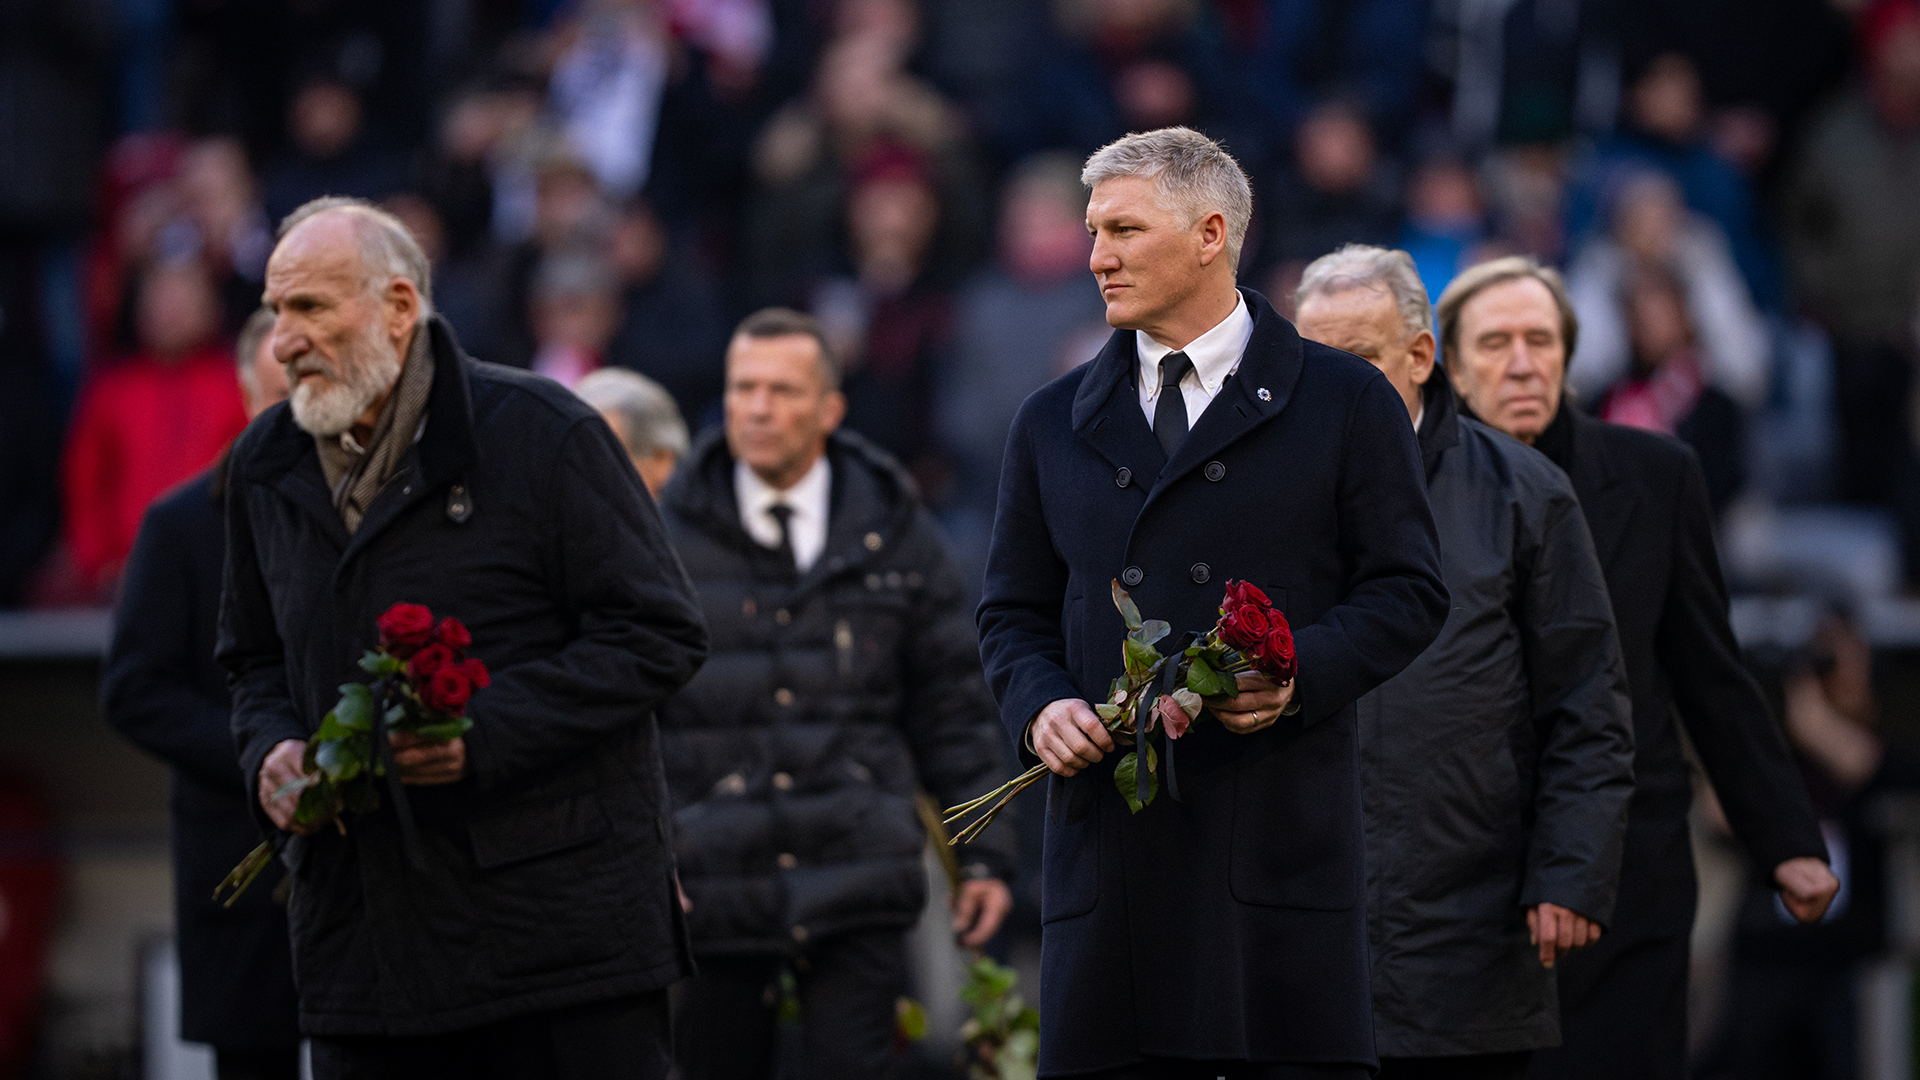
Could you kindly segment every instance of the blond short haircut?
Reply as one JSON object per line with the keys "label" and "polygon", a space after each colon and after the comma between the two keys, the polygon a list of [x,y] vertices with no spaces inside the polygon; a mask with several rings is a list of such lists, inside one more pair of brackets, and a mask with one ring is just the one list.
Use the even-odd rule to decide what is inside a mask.
{"label": "blond short haircut", "polygon": [[1411,255],[1407,251],[1360,244],[1347,244],[1333,252],[1316,259],[1305,268],[1295,294],[1296,306],[1314,295],[1328,296],[1354,289],[1385,291],[1392,299],[1409,339],[1431,329],[1432,317],[1428,295]]}
{"label": "blond short haircut", "polygon": [[1474,266],[1461,273],[1444,289],[1437,306],[1440,325],[1443,361],[1450,364],[1458,346],[1458,326],[1462,307],[1475,296],[1489,288],[1515,280],[1528,279],[1540,282],[1550,293],[1558,311],[1565,360],[1570,363],[1575,351],[1578,335],[1578,319],[1561,275],[1554,269],[1542,265],[1529,256],[1515,255],[1492,260]]}
{"label": "blond short haircut", "polygon": [[1252,192],[1249,180],[1237,161],[1214,141],[1188,127],[1170,127],[1124,137],[1095,151],[1087,160],[1081,174],[1081,184],[1090,189],[1110,179],[1133,176],[1152,180],[1165,208],[1183,218],[1188,228],[1211,212],[1220,212],[1226,221],[1228,264],[1236,273],[1252,213]]}
{"label": "blond short haircut", "polygon": [[343,213],[351,221],[369,289],[381,293],[392,278],[397,277],[411,281],[420,297],[423,317],[432,313],[431,264],[418,242],[399,218],[364,199],[335,196],[325,196],[308,201],[287,215],[280,224],[276,238],[281,241],[297,226],[312,218],[328,213]]}

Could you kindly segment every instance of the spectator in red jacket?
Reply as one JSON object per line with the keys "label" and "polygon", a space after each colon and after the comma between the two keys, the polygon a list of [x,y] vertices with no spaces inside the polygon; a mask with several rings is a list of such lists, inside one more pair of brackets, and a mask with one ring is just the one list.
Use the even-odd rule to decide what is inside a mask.
{"label": "spectator in red jacket", "polygon": [[230,352],[218,338],[219,306],[211,284],[198,262],[155,265],[143,277],[136,315],[142,352],[98,370],[81,391],[63,461],[63,493],[66,539],[82,585],[98,600],[109,598],[145,509],[157,495],[208,466],[247,422]]}

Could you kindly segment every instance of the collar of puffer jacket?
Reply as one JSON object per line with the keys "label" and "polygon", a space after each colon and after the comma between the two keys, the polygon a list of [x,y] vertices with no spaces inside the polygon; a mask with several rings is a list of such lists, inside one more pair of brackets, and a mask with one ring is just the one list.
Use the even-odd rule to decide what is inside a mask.
{"label": "collar of puffer jacket", "polygon": [[1459,442],[1459,408],[1445,371],[1437,364],[1422,389],[1423,413],[1417,435],[1427,479],[1431,482],[1439,466],[1440,460],[1445,451]]}

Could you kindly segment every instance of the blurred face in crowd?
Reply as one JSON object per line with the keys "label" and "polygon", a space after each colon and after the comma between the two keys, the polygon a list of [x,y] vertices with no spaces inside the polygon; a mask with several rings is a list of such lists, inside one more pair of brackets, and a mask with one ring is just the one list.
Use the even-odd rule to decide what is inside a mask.
{"label": "blurred face in crowd", "polygon": [[1632,181],[1625,186],[1617,198],[1613,215],[1613,234],[1621,247],[1642,261],[1655,263],[1667,261],[1675,240],[1686,226],[1687,213],[1680,191],[1670,180],[1662,176],[1648,175]]}
{"label": "blurred face in crowd", "polygon": [[242,382],[244,405],[249,420],[274,405],[288,398],[290,389],[286,370],[273,353],[273,337],[269,334],[263,336],[249,361],[250,373]]}
{"label": "blurred face in crowd", "polygon": [[206,343],[214,333],[218,319],[218,305],[207,276],[196,261],[159,266],[149,271],[143,280],[137,316],[140,337],[145,349],[164,362],[181,358]]}
{"label": "blurred face in crowd", "polygon": [[1357,190],[1368,182],[1375,164],[1375,148],[1370,130],[1360,116],[1342,107],[1326,106],[1317,110],[1306,119],[1296,137],[1296,151],[1303,179],[1313,190],[1340,195]]}
{"label": "blurred face in crowd", "polygon": [[1869,59],[1869,71],[1875,99],[1884,117],[1901,127],[1909,127],[1920,122],[1920,17],[1906,17],[1888,30],[1876,45]]}
{"label": "blurred face in crowd", "polygon": [[1069,177],[1067,184],[1050,183],[1042,179],[1017,180],[1009,189],[1002,211],[998,240],[1001,263],[1009,273],[1024,280],[1041,282],[1062,280],[1077,274],[1088,258],[1090,245],[1082,217],[1084,197],[1076,179]]}
{"label": "blurred face in crowd", "polygon": [[1448,371],[1455,389],[1477,418],[1506,434],[1531,445],[1552,421],[1560,405],[1567,359],[1559,311],[1547,286],[1534,278],[1519,278],[1490,286],[1473,295],[1461,308],[1457,320],[1455,354],[1449,358]]}
{"label": "blurred face in crowd", "polygon": [[667,233],[652,210],[644,205],[634,205],[626,208],[618,215],[608,236],[607,258],[612,268],[622,281],[632,286],[651,282],[660,272],[666,263],[669,246]]}
{"label": "blurred face in crowd", "polygon": [[1634,121],[1643,130],[1674,143],[1690,142],[1701,127],[1704,111],[1702,91],[1698,76],[1691,61],[1679,54],[1667,54],[1656,58],[1632,89],[1631,106]]}
{"label": "blurred face in crowd", "polygon": [[1652,371],[1692,343],[1691,324],[1683,296],[1671,282],[1642,278],[1631,285],[1625,295],[1625,305],[1635,366],[1643,373]]}
{"label": "blurred face in crowd", "polygon": [[650,494],[657,500],[672,476],[679,460],[671,449],[660,448],[644,455],[633,451],[625,420],[618,411],[610,409],[597,410],[627,452],[631,462]]}
{"label": "blurred face in crowd", "polygon": [[620,313],[618,297],[609,291],[600,288],[536,295],[532,305],[532,322],[541,346],[557,346],[583,350],[597,355],[604,353],[618,328]]}
{"label": "blurred face in crowd", "polygon": [[848,208],[848,222],[854,257],[862,278],[888,292],[905,288],[918,275],[939,221],[939,203],[929,185],[917,179],[890,177],[864,182],[851,193]]}
{"label": "blurred face in crowd", "polygon": [[761,338],[740,334],[734,337],[728,349],[724,410],[725,433],[731,453],[771,486],[784,490],[800,480],[824,452],[828,436],[838,427],[847,410],[843,394],[828,387],[817,341],[803,333]]}
{"label": "blurred face in crowd", "polygon": [[303,429],[320,436],[337,435],[361,424],[370,429],[398,376],[422,308],[414,283],[400,277],[380,278],[369,274],[360,255],[354,223],[344,211],[317,214],[301,223],[279,243],[269,261],[263,303],[277,315],[270,339],[276,358],[287,367],[294,418]]}
{"label": "blurred face in crowd", "polygon": [[290,132],[293,142],[307,157],[324,160],[337,155],[350,143],[359,130],[362,116],[360,102],[350,89],[336,83],[322,81],[310,84],[298,92],[291,105]]}
{"label": "blurred face in crowd", "polygon": [[1477,229],[1482,223],[1484,211],[1475,176],[1462,162],[1444,158],[1436,158],[1421,165],[1412,178],[1408,194],[1408,213],[1410,220],[1426,228],[1438,231]]}
{"label": "blurred face in crowd", "polygon": [[1222,275],[1230,291],[1233,273],[1226,257],[1227,226],[1223,213],[1209,212],[1190,224],[1164,203],[1152,178],[1125,176],[1105,180],[1094,188],[1086,212],[1087,229],[1095,239],[1089,264],[1106,303],[1108,324],[1116,328],[1141,330],[1179,349],[1218,321],[1218,315],[1190,335],[1185,332],[1196,304],[1211,305]]}
{"label": "blurred face in crowd", "polygon": [[1436,349],[1432,333],[1426,329],[1410,334],[1389,289],[1382,285],[1352,287],[1329,293],[1317,291],[1300,302],[1295,322],[1301,337],[1356,354],[1381,369],[1406,404],[1410,417],[1420,414],[1422,388],[1432,375]]}

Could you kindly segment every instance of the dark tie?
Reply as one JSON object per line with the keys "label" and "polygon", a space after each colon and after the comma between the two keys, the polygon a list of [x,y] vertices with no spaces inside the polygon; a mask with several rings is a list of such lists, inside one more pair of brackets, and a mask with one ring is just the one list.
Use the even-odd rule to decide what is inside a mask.
{"label": "dark tie", "polygon": [[1179,384],[1194,365],[1184,352],[1173,352],[1160,361],[1161,385],[1154,413],[1153,432],[1170,460],[1189,431],[1189,423],[1184,397]]}
{"label": "dark tie", "polygon": [[776,549],[783,558],[785,565],[790,568],[798,568],[791,539],[790,521],[794,512],[793,506],[783,503],[775,503],[767,508],[767,513],[775,519],[780,531],[780,540]]}

